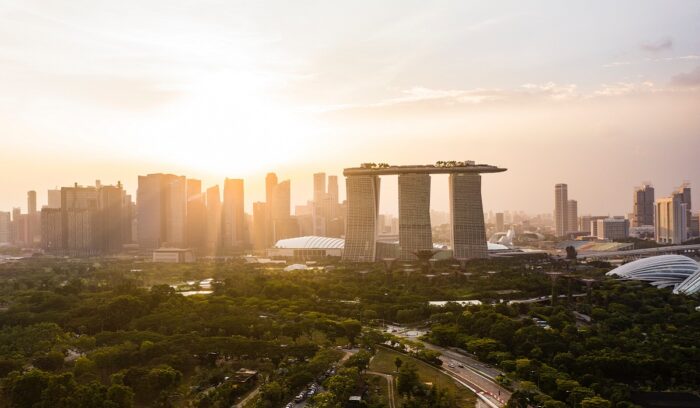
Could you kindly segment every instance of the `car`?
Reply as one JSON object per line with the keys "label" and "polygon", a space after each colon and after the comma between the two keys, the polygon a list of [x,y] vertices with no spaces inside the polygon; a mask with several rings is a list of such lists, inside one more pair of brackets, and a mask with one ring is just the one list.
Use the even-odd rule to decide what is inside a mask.
{"label": "car", "polygon": [[452,363],[450,363],[447,365],[451,368],[453,368],[456,366]]}
{"label": "car", "polygon": [[292,408],[294,407],[294,403],[291,402],[287,404],[286,403],[285,408]]}
{"label": "car", "polygon": [[306,397],[306,393],[304,392],[302,392],[296,396],[294,400],[294,401],[298,403],[299,402],[303,401]]}
{"label": "car", "polygon": [[460,363],[458,365],[459,368],[464,368],[464,365]]}

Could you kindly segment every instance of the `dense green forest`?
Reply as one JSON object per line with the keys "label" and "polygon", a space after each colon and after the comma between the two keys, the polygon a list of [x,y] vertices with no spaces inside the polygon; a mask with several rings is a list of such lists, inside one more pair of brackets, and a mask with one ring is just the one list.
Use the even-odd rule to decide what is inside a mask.
{"label": "dense green forest", "polygon": [[[1,407],[93,407],[170,406],[229,407],[255,388],[259,392],[248,406],[279,407],[291,400],[300,388],[319,378],[326,388],[311,401],[318,407],[341,407],[350,394],[367,387],[363,374],[375,345],[388,337],[372,328],[390,322],[431,326],[430,342],[461,347],[502,368],[516,391],[514,403],[538,398],[543,403],[576,405],[577,401],[625,403],[631,389],[689,389],[698,386],[698,348],[700,313],[693,311],[697,301],[637,284],[606,281],[595,286],[590,297],[564,298],[555,307],[522,304],[507,306],[506,301],[550,295],[587,292],[581,279],[559,279],[554,287],[544,270],[570,268],[571,276],[601,278],[607,265],[576,267],[539,260],[496,260],[472,262],[463,268],[446,261],[405,271],[400,265],[320,265],[314,269],[285,272],[278,267],[234,261],[171,265],[126,261],[55,260],[38,258],[0,265],[0,373],[2,388]],[[410,387],[405,406],[453,407],[455,402],[441,390]],[[182,296],[175,287],[184,282],[195,290],[199,280],[213,278],[211,295]],[[485,306],[463,308],[451,303],[444,307],[429,307],[428,301],[480,299]],[[348,356],[343,349],[353,343],[367,350],[351,357],[329,377],[328,371]],[[255,381],[234,381],[239,369],[255,370]],[[410,364],[401,373],[405,383],[414,379]],[[576,321],[574,311],[591,317],[589,324]],[[533,316],[549,323],[547,330],[534,323]],[[423,353],[417,357],[430,361],[436,356]],[[367,406],[385,406],[369,398]]]}

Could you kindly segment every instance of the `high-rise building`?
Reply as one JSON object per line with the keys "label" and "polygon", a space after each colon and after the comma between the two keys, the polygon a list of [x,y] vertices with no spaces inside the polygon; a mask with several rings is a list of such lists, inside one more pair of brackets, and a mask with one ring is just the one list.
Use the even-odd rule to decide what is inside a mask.
{"label": "high-rise building", "polygon": [[377,225],[380,185],[380,177],[372,175],[354,175],[347,177],[346,182],[348,207],[346,220],[347,226],[343,259],[352,262],[374,262],[376,254]]}
{"label": "high-rise building", "polygon": [[656,200],[655,209],[655,238],[658,243],[669,244],[679,244],[687,239],[687,204],[683,203],[681,195],[674,194],[670,197],[662,198]]}
{"label": "high-rise building", "polygon": [[567,224],[568,232],[578,232],[578,221],[577,200],[567,200]]}
{"label": "high-rise building", "polygon": [[597,221],[603,219],[608,218],[608,216],[597,216],[585,215],[580,217],[579,216],[578,225],[578,230],[581,232],[585,232],[592,236],[597,236]]}
{"label": "high-rise building", "polygon": [[328,177],[327,194],[332,202],[338,204],[339,198],[338,177],[334,175],[329,175]]}
{"label": "high-rise building", "polygon": [[567,184],[560,183],[555,185],[555,208],[554,212],[555,224],[555,233],[557,237],[565,237],[569,229],[568,226],[568,189]]}
{"label": "high-rise building", "polygon": [[12,243],[18,246],[24,246],[28,245],[28,237],[27,218],[26,214],[22,214],[20,208],[13,208],[12,213]]}
{"label": "high-rise building", "polygon": [[102,186],[98,189],[99,211],[98,219],[99,225],[98,238],[99,242],[97,244],[100,250],[109,253],[117,253],[121,251],[125,241],[123,225],[125,221],[124,212],[124,192],[120,182],[115,186]]}
{"label": "high-rise building", "polygon": [[504,213],[500,212],[495,214],[496,232],[504,232],[505,227],[504,218]]}
{"label": "high-rise building", "polygon": [[244,183],[243,179],[231,179],[227,178],[224,182],[224,195],[222,211],[222,244],[224,249],[244,249],[246,242],[245,234],[246,230],[245,225],[244,200]]}
{"label": "high-rise building", "polygon": [[41,239],[40,228],[40,219],[39,214],[37,211],[37,200],[36,191],[31,190],[27,194],[27,236],[28,244],[33,246],[39,244]]}
{"label": "high-rise building", "polygon": [[450,173],[448,179],[452,233],[451,240],[454,258],[460,260],[475,258],[483,258],[487,256],[487,242],[485,234],[485,230],[481,192],[481,175],[477,173]]}
{"label": "high-rise building", "polygon": [[269,248],[269,240],[268,236],[270,229],[268,228],[269,218],[269,212],[267,208],[268,204],[263,202],[255,202],[253,205],[253,248],[257,250],[263,250]]}
{"label": "high-rise building", "polygon": [[655,194],[653,186],[649,184],[645,184],[635,189],[634,196],[634,202],[633,215],[631,221],[632,227],[649,226],[654,226],[654,210]]}
{"label": "high-rise building", "polygon": [[221,199],[219,186],[217,185],[207,189],[206,194],[206,248],[208,253],[214,255],[218,253],[221,247],[222,225],[221,217],[222,217]]}
{"label": "high-rise building", "polygon": [[313,198],[314,202],[318,204],[322,201],[326,194],[326,173],[314,173],[313,176],[313,180],[314,194]]}
{"label": "high-rise building", "polygon": [[47,207],[55,209],[60,208],[61,202],[61,190],[59,189],[50,189],[47,191],[47,195],[48,203]]}
{"label": "high-rise building", "polygon": [[61,249],[64,253],[77,256],[86,256],[100,254],[100,226],[98,188],[91,186],[79,186],[76,182],[73,187],[62,187],[61,192]]}
{"label": "high-rise building", "polygon": [[430,193],[431,179],[429,174],[415,174],[407,173],[398,175],[399,197],[399,236],[400,258],[404,260],[416,259],[415,251],[426,250],[432,250],[432,232],[430,218]]}
{"label": "high-rise building", "polygon": [[614,240],[619,239],[624,239],[629,237],[629,221],[623,217],[608,217],[608,218],[597,220],[597,237],[600,239]]}
{"label": "high-rise building", "polygon": [[41,233],[42,237],[41,241],[43,249],[49,252],[63,253],[64,248],[63,241],[62,212],[61,208],[56,208],[44,207],[41,212]]}
{"label": "high-rise building", "polygon": [[186,242],[188,247],[195,249],[199,252],[205,250],[206,246],[206,211],[205,198],[202,191],[201,181],[196,179],[187,179],[187,204],[186,227]]}
{"label": "high-rise building", "polygon": [[155,249],[162,246],[177,247],[184,247],[186,243],[185,239],[187,198],[186,191],[186,177],[159,173],[145,176],[139,176],[138,181],[137,201],[138,225],[138,236],[139,244],[142,249]]}
{"label": "high-rise building", "polygon": [[689,233],[691,228],[692,212],[691,189],[689,183],[685,182],[672,194],[680,198],[681,203],[685,204],[686,212],[686,228]]}
{"label": "high-rise building", "polygon": [[9,245],[11,242],[12,223],[11,222],[11,212],[0,212],[0,245]]}
{"label": "high-rise building", "polygon": [[696,213],[691,215],[691,227],[689,233],[690,237],[691,237],[695,238],[700,237],[700,213]]}

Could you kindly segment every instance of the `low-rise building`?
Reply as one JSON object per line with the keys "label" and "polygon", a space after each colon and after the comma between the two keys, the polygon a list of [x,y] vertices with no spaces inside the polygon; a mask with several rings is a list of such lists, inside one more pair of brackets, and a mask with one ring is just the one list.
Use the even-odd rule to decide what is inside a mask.
{"label": "low-rise building", "polygon": [[196,258],[192,249],[172,248],[160,248],[153,251],[152,256],[152,262],[171,263],[186,263],[195,262]]}

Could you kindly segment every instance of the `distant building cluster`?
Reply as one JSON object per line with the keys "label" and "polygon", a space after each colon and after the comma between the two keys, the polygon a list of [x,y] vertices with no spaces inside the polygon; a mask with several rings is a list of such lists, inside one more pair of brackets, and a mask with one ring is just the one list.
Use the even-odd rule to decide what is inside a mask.
{"label": "distant building cluster", "polygon": [[700,224],[698,214],[693,214],[691,204],[691,190],[687,182],[677,189],[668,197],[656,199],[654,189],[648,182],[639,187],[635,188],[633,196],[633,212],[627,216],[622,215],[610,216],[578,215],[577,201],[568,199],[568,184],[555,184],[554,222],[554,235],[561,238],[595,239],[613,241],[633,237],[645,239],[654,239],[661,244],[679,244],[693,238],[700,236]]}
{"label": "distant building cluster", "polygon": [[223,189],[216,185],[203,190],[201,181],[178,175],[157,173],[138,177],[138,187],[135,201],[124,190],[121,184],[105,185],[97,181],[94,186],[75,185],[47,191],[47,205],[40,210],[36,208],[37,199],[35,190],[28,193],[28,211],[24,215],[18,207],[11,212],[0,212],[0,245],[12,245],[23,248],[42,248],[45,252],[61,256],[93,256],[119,253],[127,250],[152,251],[154,261],[171,261],[186,262],[192,260],[193,254],[202,255],[232,254],[252,250],[264,250],[271,247],[279,240],[306,235],[317,235],[337,237],[344,235],[344,204],[339,202],[338,178],[320,173],[314,174],[314,199],[303,206],[297,206],[295,215],[291,214],[291,184],[289,180],[279,182],[275,173],[269,173],[266,178],[266,201],[254,203],[252,216],[244,211],[244,179],[224,179]]}

